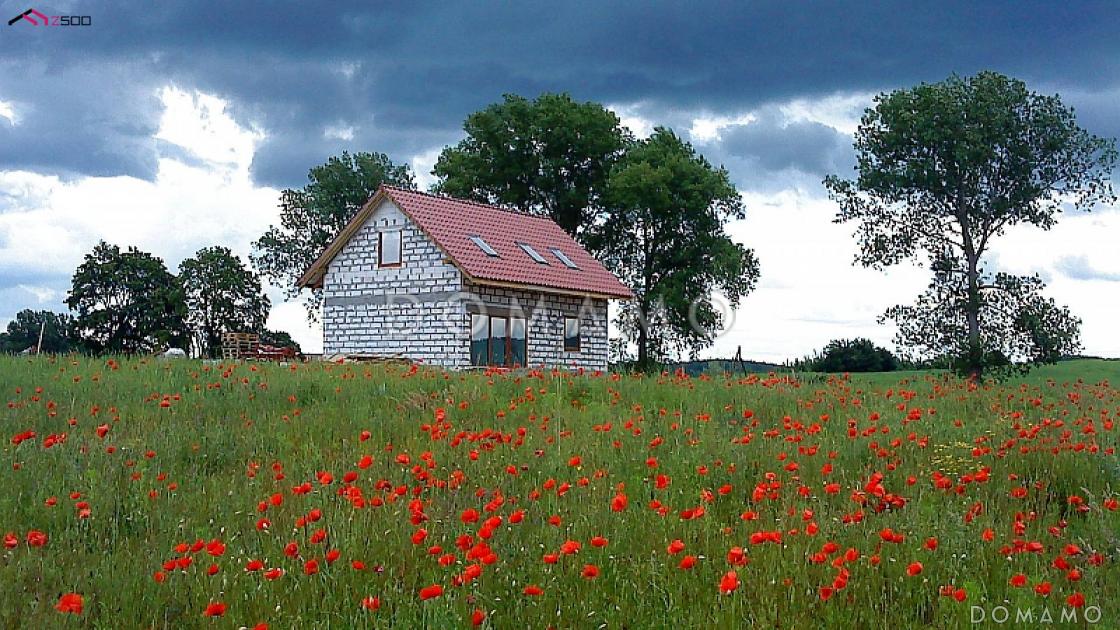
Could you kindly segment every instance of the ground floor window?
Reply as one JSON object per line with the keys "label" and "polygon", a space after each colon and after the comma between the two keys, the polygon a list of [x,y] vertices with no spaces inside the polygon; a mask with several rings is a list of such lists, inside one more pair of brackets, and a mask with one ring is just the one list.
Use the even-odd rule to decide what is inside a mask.
{"label": "ground floor window", "polygon": [[470,355],[472,365],[481,366],[525,366],[527,357],[527,327],[525,318],[471,314],[471,332]]}
{"label": "ground floor window", "polygon": [[564,350],[568,352],[579,352],[581,348],[581,339],[580,320],[575,317],[566,317],[564,321],[564,336],[563,340]]}

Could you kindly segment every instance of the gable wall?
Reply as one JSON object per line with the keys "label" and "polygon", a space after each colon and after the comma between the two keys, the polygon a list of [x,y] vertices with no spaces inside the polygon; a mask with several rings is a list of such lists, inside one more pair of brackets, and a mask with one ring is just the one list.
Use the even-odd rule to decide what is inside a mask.
{"label": "gable wall", "polygon": [[[457,268],[445,261],[442,252],[387,198],[374,211],[362,227],[329,264],[324,279],[323,329],[324,333],[324,355],[363,353],[399,357],[434,365],[456,367],[469,361],[467,345],[462,341],[465,333],[454,328],[462,319],[462,305],[454,294],[461,288],[461,274]],[[402,266],[398,268],[378,268],[378,231],[387,228],[402,229]]]}

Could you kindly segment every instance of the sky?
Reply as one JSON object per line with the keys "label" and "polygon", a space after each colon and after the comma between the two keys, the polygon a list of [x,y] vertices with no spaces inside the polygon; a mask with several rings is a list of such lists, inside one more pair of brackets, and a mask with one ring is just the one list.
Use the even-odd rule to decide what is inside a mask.
{"label": "sky", "polygon": [[[23,308],[61,310],[74,268],[99,240],[144,249],[163,259],[171,270],[203,246],[225,245],[246,259],[253,241],[278,219],[279,190],[305,185],[308,169],[345,150],[382,152],[412,167],[422,188],[432,184],[431,169],[440,150],[461,140],[463,118],[510,93],[533,97],[550,90],[606,104],[639,136],[659,125],[674,128],[714,164],[725,166],[747,205],[747,218],[727,225],[730,236],[757,251],[762,272],[758,288],[727,314],[730,326],[702,356],[730,356],[740,346],[745,357],[773,361],[800,357],[834,339],[861,336],[889,346],[894,330],[875,321],[888,306],[912,301],[928,283],[925,271],[905,264],[880,272],[853,266],[852,226],[832,224],[837,209],[820,184],[826,174],[852,175],[852,138],[861,114],[878,93],[988,69],[1023,79],[1034,92],[1060,95],[1086,129],[1099,136],[1120,137],[1120,13],[1112,2],[832,2],[801,5],[787,2],[338,2],[309,9],[307,2],[65,2],[32,5],[44,15],[89,15],[88,26],[34,26],[25,21],[5,24],[37,0],[0,0],[0,322],[0,327]],[[1085,353],[1120,357],[1120,248],[1120,206],[1064,216],[1053,230],[1015,229],[995,244],[987,263],[1012,273],[1039,273],[1048,283],[1047,293],[1081,317]],[[289,330],[308,352],[321,349],[321,330],[306,322],[303,307],[273,286],[269,327]]]}

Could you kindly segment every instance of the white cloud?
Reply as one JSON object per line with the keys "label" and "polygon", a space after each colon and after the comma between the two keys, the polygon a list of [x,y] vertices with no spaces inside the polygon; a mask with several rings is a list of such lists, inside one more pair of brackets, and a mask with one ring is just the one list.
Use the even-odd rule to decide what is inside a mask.
{"label": "white cloud", "polygon": [[774,108],[784,120],[784,125],[805,122],[820,123],[847,135],[854,135],[864,108],[872,103],[873,93],[845,93],[832,95],[816,100],[800,99],[778,104],[767,104],[758,109],[732,115],[718,115],[702,113],[692,118],[688,132],[690,140],[698,144],[707,144],[720,141],[723,131],[731,127],[749,125],[763,118],[772,117]]}
{"label": "white cloud", "polygon": [[[1116,313],[1120,312],[1120,294],[1115,281],[1108,278],[1120,274],[1120,252],[1115,245],[1116,235],[1120,233],[1120,211],[1106,210],[1102,212],[1063,214],[1055,227],[1048,231],[1025,225],[1015,227],[993,245],[1002,271],[1018,274],[1038,273],[1049,280],[1045,293],[1059,304],[1068,306],[1073,314],[1082,319],[1082,343],[1086,353],[1104,356],[1120,357],[1120,334],[1116,326]],[[1088,274],[1069,274],[1067,262],[1070,257],[1079,258],[1087,264],[1083,271],[1099,270],[1099,277],[1092,277]]]}
{"label": "white cloud", "polygon": [[8,122],[8,124],[14,126],[19,122],[13,104],[6,101],[0,100],[0,117],[5,118]]}
{"label": "white cloud", "polygon": [[898,267],[886,273],[851,266],[856,249],[849,227],[830,223],[836,209],[829,201],[800,191],[788,190],[773,194],[744,193],[747,219],[730,224],[727,230],[733,239],[755,250],[762,271],[758,288],[744,299],[736,311],[733,327],[701,355],[709,357],[731,357],[740,345],[745,358],[778,362],[810,353],[835,338],[862,336],[887,346],[895,332],[891,326],[879,326],[875,320],[889,306],[910,300],[924,288],[927,278],[920,268]]}
{"label": "white cloud", "polygon": [[335,139],[338,140],[349,141],[353,140],[355,133],[355,128],[352,126],[341,124],[326,127],[323,132],[323,138],[329,140]]}
{"label": "white cloud", "polygon": [[831,95],[817,100],[797,99],[781,105],[780,110],[793,122],[805,121],[821,123],[849,135],[854,135],[858,127],[863,111],[873,103],[874,93],[846,93]]}
{"label": "white cloud", "polygon": [[28,210],[42,206],[48,200],[53,189],[59,185],[60,181],[58,177],[46,176],[24,171],[0,171],[0,213],[13,211]]}
{"label": "white cloud", "polygon": [[757,116],[752,112],[733,116],[714,116],[705,114],[693,119],[688,133],[691,140],[696,143],[703,144],[720,141],[721,132],[728,127],[735,126],[747,125],[757,120]]}
{"label": "white cloud", "polygon": [[623,127],[628,128],[638,138],[647,138],[653,133],[654,123],[650,120],[642,115],[644,107],[642,103],[634,103],[636,104],[622,105],[613,104],[605,106],[618,116]]}
{"label": "white cloud", "polygon": [[334,71],[350,80],[361,68],[362,66],[360,61],[348,61],[337,64]]}
{"label": "white cloud", "polygon": [[437,182],[436,177],[431,174],[443,147],[436,147],[418,154],[411,159],[410,165],[418,187],[422,190],[426,190],[431,186]]}
{"label": "white cloud", "polygon": [[47,287],[30,286],[21,284],[18,288],[32,294],[37,300],[39,304],[60,301],[64,296],[63,292]]}
{"label": "white cloud", "polygon": [[273,305],[266,324],[269,329],[287,331],[300,346],[303,352],[312,353],[318,353],[322,351],[322,328],[319,322],[312,324],[307,321],[305,305],[302,300],[283,302],[283,291],[273,288],[268,292]]}
{"label": "white cloud", "polygon": [[159,97],[164,107],[159,129],[154,138],[169,142],[186,150],[192,155],[206,161],[233,166],[247,173],[256,144],[263,139],[264,134],[256,130],[243,128],[226,113],[224,100],[195,91],[190,92],[168,85],[159,91]]}

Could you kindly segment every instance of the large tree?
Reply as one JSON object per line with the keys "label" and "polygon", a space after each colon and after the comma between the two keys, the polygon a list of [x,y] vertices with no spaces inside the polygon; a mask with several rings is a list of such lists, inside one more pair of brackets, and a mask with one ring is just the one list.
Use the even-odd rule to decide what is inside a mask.
{"label": "large tree", "polygon": [[829,175],[824,183],[841,208],[835,222],[854,222],[859,246],[856,263],[879,270],[909,259],[926,257],[934,274],[929,288],[913,305],[891,308],[883,317],[898,323],[897,345],[912,357],[952,356],[961,371],[977,379],[987,365],[1049,361],[1078,350],[1079,320],[1039,293],[1044,285],[1038,276],[1017,277],[988,268],[984,258],[994,240],[1011,227],[1023,223],[1050,230],[1062,209],[1088,210],[1097,203],[1115,201],[1109,177],[1118,157],[1114,141],[1093,136],[1077,125],[1073,111],[1057,97],[1033,93],[1021,82],[989,71],[968,78],[953,76],[944,81],[878,95],[863,117],[855,137],[858,176],[852,181]]}
{"label": "large tree", "polygon": [[133,247],[125,251],[102,241],[88,254],[73,276],[72,287],[66,302],[76,314],[75,327],[90,351],[97,353],[132,353],[159,350],[169,346],[186,347],[188,340],[185,305],[181,287],[176,277],[168,271],[160,259]]}
{"label": "large tree", "polygon": [[244,266],[241,260],[227,248],[216,246],[199,250],[194,257],[184,260],[179,267],[179,280],[183,288],[195,350],[202,356],[216,357],[220,355],[222,334],[226,332],[262,332],[271,306],[268,299],[263,293],[260,280],[254,272]]}
{"label": "large tree", "polygon": [[[273,225],[254,244],[255,253],[250,257],[257,269],[276,285],[284,287],[288,297],[295,297],[300,291],[295,282],[373,194],[382,183],[408,188],[416,187],[408,164],[396,165],[384,153],[344,153],[340,156],[332,157],[324,164],[310,169],[308,176],[309,183],[301,189],[285,189],[280,196],[280,225]],[[316,289],[308,303],[308,315],[311,320],[317,316],[321,293]]]}
{"label": "large tree", "polygon": [[619,304],[619,328],[636,344],[639,368],[670,357],[671,352],[695,352],[709,344],[723,324],[723,316],[711,300],[714,289],[723,293],[732,307],[754,287],[760,272],[753,252],[730,239],[722,229],[726,220],[744,218],[744,206],[725,169],[713,167],[689,145],[667,128],[657,128],[649,138],[632,144],[610,174],[606,203],[610,210],[589,237],[605,263],[636,293],[636,300]]}
{"label": "large tree", "polygon": [[[5,333],[0,334],[0,352],[9,353],[19,353],[31,348],[44,353],[67,353],[74,349],[74,320],[69,314],[60,314],[45,310],[39,311],[24,309],[17,313],[15,317],[8,325]],[[40,347],[40,334],[42,342]]]}
{"label": "large tree", "polygon": [[578,238],[596,218],[612,164],[620,157],[630,135],[614,113],[595,102],[574,102],[569,95],[545,93],[534,100],[507,94],[503,100],[469,116],[463,125],[467,136],[458,145],[443,149],[432,173],[440,179],[433,190],[443,194],[506,206],[551,217],[570,234]]}

